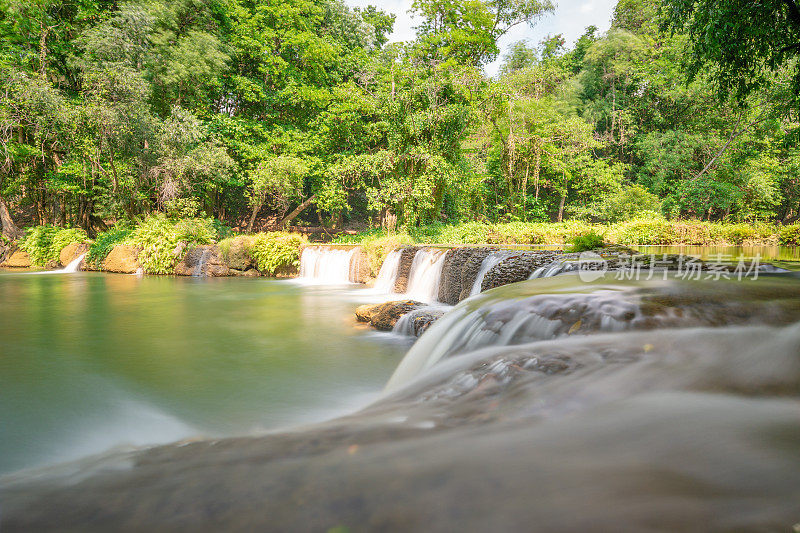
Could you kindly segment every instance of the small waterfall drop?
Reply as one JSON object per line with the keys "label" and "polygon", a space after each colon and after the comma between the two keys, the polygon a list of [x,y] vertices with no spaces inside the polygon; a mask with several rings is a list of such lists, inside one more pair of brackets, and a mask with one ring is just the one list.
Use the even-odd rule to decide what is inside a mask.
{"label": "small waterfall drop", "polygon": [[306,247],[301,254],[300,278],[322,283],[335,284],[344,284],[353,282],[354,258],[358,251],[355,247],[349,250],[336,249],[325,247]]}
{"label": "small waterfall drop", "polygon": [[508,256],[503,253],[493,253],[485,258],[482,262],[480,271],[477,275],[470,293],[470,297],[480,293],[482,288],[482,283],[487,273],[493,268],[504,260]]}
{"label": "small waterfall drop", "polygon": [[64,273],[74,273],[80,271],[80,268],[86,255],[86,253],[80,255],[70,262],[62,271]]}
{"label": "small waterfall drop", "polygon": [[401,253],[398,249],[388,254],[384,261],[374,286],[375,290],[381,293],[393,293],[399,268]]}
{"label": "small waterfall drop", "polygon": [[408,288],[406,293],[409,298],[425,302],[434,302],[438,300],[439,287],[446,251],[442,250],[423,249],[418,251],[414,257],[410,272],[408,284]]}
{"label": "small waterfall drop", "polygon": [[202,254],[194,268],[192,274],[193,277],[202,277],[205,275],[204,270],[206,263],[207,265],[208,260],[212,253],[211,247],[204,249]]}

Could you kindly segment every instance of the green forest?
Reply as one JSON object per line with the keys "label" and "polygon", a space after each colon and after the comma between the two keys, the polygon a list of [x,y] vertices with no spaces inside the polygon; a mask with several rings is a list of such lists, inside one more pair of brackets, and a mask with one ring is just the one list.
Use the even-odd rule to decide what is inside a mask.
{"label": "green forest", "polygon": [[[560,34],[538,43],[520,42],[501,52],[497,41],[516,25],[539,24],[558,7],[549,0],[415,0],[416,39],[408,43],[388,43],[395,17],[374,7],[353,9],[340,0],[0,0],[0,216],[4,238],[17,239],[25,227],[51,226],[81,230],[91,237],[135,226],[150,217],[204,217],[220,235],[314,225],[330,229],[417,228],[465,224],[502,224],[574,221],[596,225],[641,220],[787,225],[800,220],[800,67],[800,13],[794,0],[714,2],[710,0],[620,0],[607,33],[590,26],[571,47]],[[499,75],[487,77],[483,67],[501,56]]]}

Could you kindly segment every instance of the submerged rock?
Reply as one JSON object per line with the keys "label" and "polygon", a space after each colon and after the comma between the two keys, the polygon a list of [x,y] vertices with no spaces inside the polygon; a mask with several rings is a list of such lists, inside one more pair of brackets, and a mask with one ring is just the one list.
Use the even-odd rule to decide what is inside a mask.
{"label": "submerged rock", "polygon": [[182,261],[177,264],[175,270],[175,274],[181,276],[225,277],[230,275],[230,270],[223,260],[219,247],[210,245],[198,246],[189,250]]}
{"label": "submerged rock", "polygon": [[116,245],[108,255],[102,264],[102,270],[109,272],[131,274],[137,272],[141,265],[138,260],[139,250],[138,248],[126,245]]}
{"label": "submerged rock", "polygon": [[0,266],[10,268],[28,268],[32,267],[30,258],[27,252],[20,250],[18,250],[10,254],[10,255]]}
{"label": "submerged rock", "polygon": [[256,269],[252,268],[245,270],[241,270],[229,268],[229,275],[237,277],[260,277],[261,273]]}
{"label": "submerged rock", "polygon": [[392,331],[395,325],[400,318],[414,310],[426,307],[424,303],[412,300],[403,300],[383,303],[381,304],[360,306],[356,311],[356,317],[359,322],[369,322],[376,329],[383,331]]}

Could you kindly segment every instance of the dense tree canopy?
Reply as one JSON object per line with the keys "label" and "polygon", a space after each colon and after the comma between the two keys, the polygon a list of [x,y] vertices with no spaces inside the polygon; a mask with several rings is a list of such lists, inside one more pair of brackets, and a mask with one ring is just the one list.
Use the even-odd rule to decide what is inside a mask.
{"label": "dense tree canopy", "polygon": [[412,6],[420,22],[414,42],[388,44],[395,18],[376,8],[350,8],[341,0],[152,0],[104,1],[0,0],[0,221],[5,235],[17,236],[21,224],[77,225],[91,234],[117,223],[131,222],[180,201],[193,203],[208,215],[242,229],[280,226],[290,223],[367,226],[396,219],[403,225],[482,219],[494,221],[584,219],[602,221],[644,216],[791,222],[800,218],[797,96],[800,86],[800,27],[795,0],[720,3],[702,0],[620,0],[611,29],[602,35],[592,26],[573,46],[556,34],[537,44],[516,43],[505,56],[499,77],[489,78],[480,69],[499,55],[498,39],[518,24],[533,24],[555,7],[549,0],[416,0]]}

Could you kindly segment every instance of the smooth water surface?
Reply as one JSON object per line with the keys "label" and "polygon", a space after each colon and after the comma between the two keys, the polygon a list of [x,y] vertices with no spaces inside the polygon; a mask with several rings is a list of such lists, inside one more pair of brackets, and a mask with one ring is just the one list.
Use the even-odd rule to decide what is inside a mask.
{"label": "smooth water surface", "polygon": [[353,326],[353,310],[359,302],[358,290],[302,286],[293,282],[258,279],[201,279],[82,273],[46,276],[4,272],[0,273],[0,473],[73,459],[119,447],[169,442],[187,438],[250,434],[328,418],[363,406],[380,391],[407,348]]}

